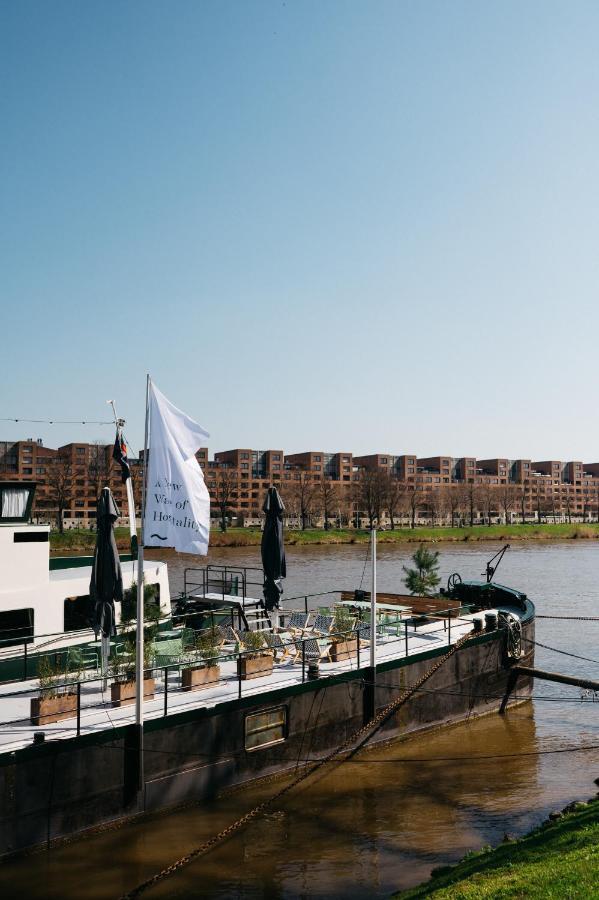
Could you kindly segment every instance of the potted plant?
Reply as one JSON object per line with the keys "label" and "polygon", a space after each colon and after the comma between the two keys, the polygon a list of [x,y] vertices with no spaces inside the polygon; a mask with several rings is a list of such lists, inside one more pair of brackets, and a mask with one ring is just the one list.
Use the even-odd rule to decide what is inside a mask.
{"label": "potted plant", "polygon": [[243,637],[243,643],[245,652],[239,656],[237,662],[238,670],[238,674],[242,680],[260,677],[271,674],[273,669],[273,656],[272,651],[266,649],[266,642],[263,634],[258,631],[247,631]]}
{"label": "potted plant", "polygon": [[331,660],[338,661],[353,658],[357,653],[358,640],[355,634],[353,617],[350,612],[346,607],[339,606],[334,609],[334,619],[331,631],[332,640],[331,653]]}
{"label": "potted plant", "polygon": [[206,633],[199,635],[189,661],[190,664],[186,665],[182,672],[182,689],[187,691],[205,688],[219,681],[220,677],[220,667],[218,663],[218,643],[215,629],[209,629]]}
{"label": "potted plant", "polygon": [[30,716],[32,725],[43,725],[74,717],[77,711],[77,696],[76,683],[80,678],[82,663],[79,652],[70,651],[62,656],[62,665],[60,657],[54,661],[47,654],[40,658],[38,671],[40,692],[38,697],[31,698],[30,705]]}
{"label": "potted plant", "polygon": [[[109,669],[109,673],[114,680],[111,685],[111,702],[114,707],[126,706],[135,702],[136,692],[136,649],[135,634],[129,636],[124,645],[124,649],[121,653],[117,653],[112,657]],[[154,645],[150,642],[144,642],[144,676],[143,693],[144,699],[153,699],[155,692],[155,679],[146,672],[151,665],[154,653]]]}

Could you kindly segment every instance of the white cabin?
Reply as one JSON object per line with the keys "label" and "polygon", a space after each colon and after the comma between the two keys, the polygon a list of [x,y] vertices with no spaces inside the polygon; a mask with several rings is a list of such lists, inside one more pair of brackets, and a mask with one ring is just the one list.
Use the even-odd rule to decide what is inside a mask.
{"label": "white cabin", "polygon": [[[89,604],[89,589],[93,559],[89,557],[63,557],[50,559],[49,526],[29,524],[35,485],[21,482],[0,482],[0,660],[22,653],[26,644],[29,650],[54,649],[95,639],[88,624]],[[146,585],[158,585],[157,599],[163,616],[170,616],[171,610],[167,563],[144,560],[144,577]],[[137,562],[126,556],[122,562],[123,587],[126,591],[137,578]],[[121,602],[115,602],[117,626],[121,621]]]}

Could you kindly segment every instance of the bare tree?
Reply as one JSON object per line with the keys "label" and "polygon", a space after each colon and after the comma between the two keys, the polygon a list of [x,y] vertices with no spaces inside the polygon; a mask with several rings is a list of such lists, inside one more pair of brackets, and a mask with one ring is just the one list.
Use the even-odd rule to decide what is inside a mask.
{"label": "bare tree", "polygon": [[464,496],[467,514],[470,526],[474,525],[475,514],[477,510],[479,501],[479,486],[471,482],[464,484]]}
{"label": "bare tree", "polygon": [[440,488],[436,487],[428,490],[425,494],[425,505],[431,520],[431,525],[435,527],[442,514],[442,496]]}
{"label": "bare tree", "polygon": [[48,475],[49,499],[55,503],[56,521],[59,532],[63,534],[64,528],[63,514],[65,510],[70,507],[73,488],[72,480],[73,474],[71,459],[67,451],[60,450],[54,458],[48,468]]}
{"label": "bare tree", "polygon": [[317,499],[320,505],[323,516],[325,530],[329,530],[329,519],[333,517],[339,506],[339,496],[337,486],[331,479],[324,477],[322,481],[318,484]]}
{"label": "bare tree", "polygon": [[476,492],[483,517],[486,521],[487,526],[491,526],[491,517],[497,506],[496,489],[491,485],[487,483],[484,483],[479,485]]}
{"label": "bare tree", "polygon": [[380,521],[381,515],[385,505],[386,491],[386,473],[375,469],[365,469],[362,473],[359,481],[356,486],[357,490],[357,500],[360,510],[364,511],[368,517],[370,529],[374,528],[375,524]]}
{"label": "bare tree", "polygon": [[424,493],[416,488],[409,488],[402,501],[402,505],[409,516],[410,520],[410,527],[414,530],[418,513],[424,502]]}
{"label": "bare tree", "polygon": [[572,522],[571,513],[571,500],[570,493],[571,492],[567,491],[565,497],[565,513],[569,524],[573,523]]}
{"label": "bare tree", "polygon": [[400,480],[390,473],[385,473],[385,493],[384,502],[389,515],[390,525],[392,531],[395,527],[395,518],[398,511],[401,508],[403,500],[408,490],[408,486],[406,482]]}
{"label": "bare tree", "polygon": [[227,517],[233,511],[234,505],[232,502],[237,497],[238,481],[236,470],[225,466],[217,468],[214,472],[214,492],[216,504],[219,510],[221,531],[226,533],[227,527]]}
{"label": "bare tree", "polygon": [[497,491],[497,500],[502,511],[505,524],[509,524],[509,518],[510,514],[517,504],[519,499],[519,493],[518,486],[513,484],[506,483],[500,485]]}
{"label": "bare tree", "polygon": [[89,482],[95,491],[96,498],[99,497],[104,486],[108,486],[110,478],[112,466],[111,447],[105,445],[99,441],[96,441],[90,445],[87,469],[87,477]]}
{"label": "bare tree", "polygon": [[520,514],[521,524],[525,524],[526,520],[526,507],[529,490],[528,486],[522,482],[516,485],[516,501],[520,510]]}
{"label": "bare tree", "polygon": [[314,504],[317,491],[318,484],[312,480],[310,473],[301,470],[294,473],[294,479],[289,486],[289,493],[293,499],[292,501],[298,510],[302,531],[307,528],[313,513]]}
{"label": "bare tree", "polygon": [[456,526],[456,520],[462,508],[463,500],[463,492],[461,491],[462,485],[447,485],[442,489],[443,497],[443,505],[446,514],[449,514],[452,528]]}

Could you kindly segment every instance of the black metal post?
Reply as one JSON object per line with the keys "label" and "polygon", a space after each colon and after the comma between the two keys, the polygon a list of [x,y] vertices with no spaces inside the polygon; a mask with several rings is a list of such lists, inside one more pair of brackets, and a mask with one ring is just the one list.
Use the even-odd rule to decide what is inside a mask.
{"label": "black metal post", "polygon": [[405,643],[405,652],[406,658],[408,655],[408,628],[407,621],[404,625]]}
{"label": "black metal post", "polygon": [[360,633],[358,631],[357,636],[357,664],[358,670],[360,667],[360,645],[361,641],[360,637]]}
{"label": "black metal post", "polygon": [[451,644],[451,612],[449,612],[448,619],[448,642],[450,646]]}
{"label": "black metal post", "polygon": [[168,666],[165,666],[164,671],[164,716],[168,715],[167,714],[168,706]]}
{"label": "black metal post", "polygon": [[241,654],[239,654],[237,658],[238,682],[238,698],[241,699],[242,695],[241,672]]}
{"label": "black metal post", "polygon": [[306,640],[302,639],[302,682],[306,681],[305,680],[305,641]]}
{"label": "black metal post", "polygon": [[23,651],[24,649],[24,658],[23,679],[21,680],[27,680],[27,641],[26,643],[25,641]]}
{"label": "black metal post", "polygon": [[308,597],[306,596],[304,598],[304,602],[305,612],[307,615],[308,611]]}
{"label": "black metal post", "polygon": [[77,729],[76,733],[78,738],[80,736],[81,714],[81,683],[79,680],[77,683]]}

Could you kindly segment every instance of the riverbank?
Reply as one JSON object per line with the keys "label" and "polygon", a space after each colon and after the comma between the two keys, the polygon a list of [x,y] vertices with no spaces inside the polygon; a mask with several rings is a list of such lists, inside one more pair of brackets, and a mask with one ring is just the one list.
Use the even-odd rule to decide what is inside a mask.
{"label": "riverbank", "polygon": [[439,900],[481,900],[485,898],[526,898],[530,900],[544,900],[549,897],[560,898],[589,898],[598,896],[599,874],[599,799],[587,803],[573,804],[553,820],[549,820],[526,836],[516,841],[507,841],[495,849],[469,854],[459,864],[438,870],[431,880],[415,888],[395,895],[396,900],[416,900],[424,897]]}
{"label": "riverbank", "polygon": [[[599,524],[560,524],[522,525],[516,524],[466,527],[418,527],[379,531],[377,537],[379,543],[477,542],[484,541],[539,541],[585,539],[599,539]],[[304,530],[286,529],[285,541],[288,546],[302,545],[361,544],[369,542],[368,530],[348,529],[308,529]],[[95,544],[95,532],[83,529],[71,529],[62,534],[52,530],[50,537],[51,552],[93,552]],[[261,533],[260,528],[231,528],[226,532],[212,530],[210,541],[212,547],[248,547],[260,545]],[[115,528],[118,549],[125,552],[129,549],[129,532],[127,528]]]}

